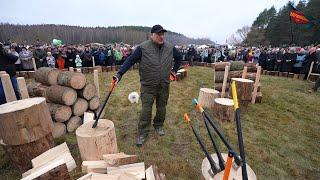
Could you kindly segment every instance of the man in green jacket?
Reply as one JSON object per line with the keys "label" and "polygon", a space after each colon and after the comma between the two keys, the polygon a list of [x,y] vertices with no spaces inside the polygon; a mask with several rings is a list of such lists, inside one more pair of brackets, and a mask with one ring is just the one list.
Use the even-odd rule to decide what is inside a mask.
{"label": "man in green jacket", "polygon": [[[170,74],[174,76],[179,69],[182,57],[178,50],[171,44],[164,40],[164,33],[167,32],[161,25],[156,25],[151,28],[150,40],[145,41],[135,48],[134,52],[128,57],[121,68],[113,78],[118,83],[121,79],[121,78],[130,67],[139,61],[139,70],[141,89],[141,96],[142,108],[138,125],[138,133],[137,146],[142,146],[147,138],[151,124],[152,112],[152,106],[155,100],[156,102],[156,114],[153,120],[153,126],[157,134],[161,136],[165,135],[163,127],[166,114],[166,107],[169,95]],[[175,61],[174,65],[172,69],[173,58]]]}

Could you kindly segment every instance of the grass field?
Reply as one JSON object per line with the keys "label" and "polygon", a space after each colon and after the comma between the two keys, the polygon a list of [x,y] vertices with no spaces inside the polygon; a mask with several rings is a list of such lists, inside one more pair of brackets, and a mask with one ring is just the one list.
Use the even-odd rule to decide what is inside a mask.
{"label": "grass field", "polygon": [[[320,179],[320,93],[308,93],[307,90],[311,88],[312,84],[308,82],[277,77],[262,76],[262,87],[263,99],[261,104],[250,104],[246,112],[242,112],[241,117],[247,162],[255,172],[258,179]],[[131,104],[127,99],[128,94],[133,91],[139,92],[140,85],[137,71],[129,71],[116,88],[107,105],[105,118],[112,120],[115,125],[119,150],[129,154],[138,154],[139,160],[144,161],[147,167],[154,164],[158,166],[160,171],[166,174],[167,179],[182,180],[188,179],[192,180],[201,179],[201,163],[204,156],[191,131],[183,121],[183,113],[188,112],[193,125],[200,133],[210,151],[214,152],[204,126],[201,114],[197,112],[192,104],[192,99],[198,97],[199,87],[213,87],[212,73],[211,69],[203,67],[190,67],[188,77],[182,81],[171,83],[170,94],[165,125],[166,135],[160,138],[152,131],[146,144],[141,148],[135,147],[137,123],[142,104]],[[71,173],[74,179],[81,176],[81,161],[76,141],[75,134],[69,134],[64,137],[55,140],[58,144],[66,141],[77,163],[77,169]],[[0,147],[0,179],[19,179],[20,175],[10,164]],[[233,146],[238,148],[235,123],[221,122],[215,119]],[[103,99],[110,86],[112,73],[100,74],[100,91]],[[92,75],[88,75],[88,79],[92,80]],[[211,116],[213,111],[207,110]],[[226,151],[224,145],[222,151]]]}

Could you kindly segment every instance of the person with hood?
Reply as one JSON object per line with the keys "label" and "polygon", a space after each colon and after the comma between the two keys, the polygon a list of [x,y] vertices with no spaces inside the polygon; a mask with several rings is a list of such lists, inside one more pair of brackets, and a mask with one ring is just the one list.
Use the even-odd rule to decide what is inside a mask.
{"label": "person with hood", "polygon": [[83,65],[85,67],[92,67],[93,65],[92,59],[92,55],[90,51],[89,47],[85,47],[85,50],[83,54],[83,62],[84,60]]}
{"label": "person with hood", "polygon": [[19,59],[21,60],[22,68],[22,69],[26,71],[30,71],[34,70],[32,59],[33,55],[32,54],[26,47],[22,47],[22,51],[19,54]]}
{"label": "person with hood", "polygon": [[82,66],[82,61],[79,55],[76,55],[75,63],[77,68],[81,68]]}
{"label": "person with hood", "polygon": [[[16,78],[16,69],[15,64],[18,59],[18,56],[12,55],[14,54],[9,53],[4,49],[2,44],[0,42],[0,71],[5,71],[10,77],[13,88],[17,99],[19,100],[20,98],[17,81]],[[0,105],[6,103],[6,100],[2,84],[1,80],[0,82]]]}
{"label": "person with hood", "polygon": [[48,67],[55,68],[55,59],[52,55],[51,52],[47,52],[46,62],[47,62]]}
{"label": "person with hood", "polygon": [[[152,107],[155,101],[156,103],[156,114],[153,120],[153,126],[156,133],[160,136],[164,136],[165,132],[163,127],[164,125],[166,114],[166,108],[169,96],[170,76],[175,76],[175,74],[178,70],[180,66],[182,57],[179,51],[170,43],[164,40],[164,33],[167,32],[161,25],[154,25],[151,29],[150,40],[141,43],[127,59],[113,78],[117,83],[121,80],[122,76],[129,70],[131,66],[138,62],[139,62],[139,70],[141,89],[140,87],[141,95],[142,108],[138,125],[138,131],[137,146],[141,147],[144,143],[148,135],[152,122]],[[174,60],[174,65],[172,69],[173,58]]]}
{"label": "person with hood", "polygon": [[293,73],[297,74],[301,74],[303,69],[302,70],[303,66],[303,62],[305,61],[306,53],[305,55],[305,51],[302,47],[298,52],[296,56],[295,62],[293,66]]}

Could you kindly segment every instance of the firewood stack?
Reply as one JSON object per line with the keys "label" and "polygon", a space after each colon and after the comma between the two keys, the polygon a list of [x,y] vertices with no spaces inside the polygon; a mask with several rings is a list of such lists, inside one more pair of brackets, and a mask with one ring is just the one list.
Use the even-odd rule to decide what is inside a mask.
{"label": "firewood stack", "polygon": [[85,76],[81,73],[77,72],[63,71],[56,69],[44,67],[38,69],[35,73],[34,77],[36,82],[33,82],[27,85],[28,92],[31,97],[45,97],[48,104],[49,109],[51,116],[54,121],[53,137],[59,137],[63,135],[67,132],[73,132],[82,124],[84,112],[91,111],[96,112],[100,105],[99,97],[98,99],[97,95],[97,91],[95,85],[91,83],[87,82]]}

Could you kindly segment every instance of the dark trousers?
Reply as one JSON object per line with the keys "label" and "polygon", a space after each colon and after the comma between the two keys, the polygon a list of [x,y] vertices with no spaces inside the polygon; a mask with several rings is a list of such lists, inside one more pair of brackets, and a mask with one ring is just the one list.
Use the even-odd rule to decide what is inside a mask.
{"label": "dark trousers", "polygon": [[146,86],[142,85],[141,88],[141,96],[142,108],[138,125],[138,135],[147,134],[150,130],[152,114],[152,107],[155,100],[156,102],[156,114],[153,120],[153,124],[154,128],[160,127],[163,126],[166,114],[166,107],[169,95],[169,84],[164,84],[160,85],[156,86]]}
{"label": "dark trousers", "polygon": [[[15,76],[11,77],[10,76],[12,84],[17,100],[21,99],[20,98],[20,95],[19,94],[17,80]],[[0,82],[0,105],[3,104],[7,103],[3,87],[1,80]]]}

